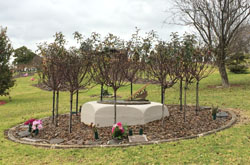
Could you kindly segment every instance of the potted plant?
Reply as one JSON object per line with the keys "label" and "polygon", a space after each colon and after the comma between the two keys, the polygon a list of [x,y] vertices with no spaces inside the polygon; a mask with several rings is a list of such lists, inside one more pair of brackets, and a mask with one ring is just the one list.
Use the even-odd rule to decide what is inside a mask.
{"label": "potted plant", "polygon": [[213,105],[212,107],[212,112],[213,120],[217,119],[216,118],[216,117],[218,110],[218,106],[214,107]]}

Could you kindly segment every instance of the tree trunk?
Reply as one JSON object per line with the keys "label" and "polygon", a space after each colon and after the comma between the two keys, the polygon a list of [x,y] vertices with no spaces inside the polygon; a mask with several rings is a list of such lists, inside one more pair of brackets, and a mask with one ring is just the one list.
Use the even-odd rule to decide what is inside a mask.
{"label": "tree trunk", "polygon": [[183,87],[182,86],[183,82],[183,78],[181,78],[180,81],[180,99],[179,97],[180,105],[180,111],[184,110],[183,109],[182,100],[182,93]]}
{"label": "tree trunk", "polygon": [[54,124],[55,110],[55,90],[53,90],[53,99],[52,112],[52,123]]}
{"label": "tree trunk", "polygon": [[161,89],[161,102],[163,105],[163,98],[164,100],[163,96],[163,92],[164,90],[162,86]]}
{"label": "tree trunk", "polygon": [[165,98],[165,90],[163,87],[162,90],[163,88],[162,93],[162,100],[163,98],[162,103],[162,127],[164,127],[164,112]]}
{"label": "tree trunk", "polygon": [[184,94],[184,123],[186,120],[186,95],[188,83],[186,82],[185,81]]}
{"label": "tree trunk", "polygon": [[59,102],[59,90],[57,90],[56,97],[56,126],[58,126],[58,116]]}
{"label": "tree trunk", "polygon": [[229,83],[228,76],[226,70],[225,61],[221,60],[218,65],[219,69],[220,77],[221,75],[222,86],[227,88],[228,86],[229,88]]}
{"label": "tree trunk", "polygon": [[196,84],[196,115],[198,115],[198,111],[200,110],[199,103],[199,81],[197,81]]}
{"label": "tree trunk", "polygon": [[73,98],[73,92],[71,92],[70,95],[70,109],[69,122],[69,133],[73,132],[72,131],[72,112]]}
{"label": "tree trunk", "polygon": [[103,99],[103,84],[101,84],[101,89],[100,100],[102,103]]}
{"label": "tree trunk", "polygon": [[116,90],[114,90],[114,124],[116,124],[116,107],[117,109],[116,104],[116,100],[117,102],[116,97]]}
{"label": "tree trunk", "polygon": [[77,90],[76,95],[76,116],[78,113],[78,102],[79,94],[79,90]]}
{"label": "tree trunk", "polygon": [[133,82],[131,80],[130,84],[131,92],[130,90],[131,94],[131,100],[133,100],[132,96],[133,94]]}

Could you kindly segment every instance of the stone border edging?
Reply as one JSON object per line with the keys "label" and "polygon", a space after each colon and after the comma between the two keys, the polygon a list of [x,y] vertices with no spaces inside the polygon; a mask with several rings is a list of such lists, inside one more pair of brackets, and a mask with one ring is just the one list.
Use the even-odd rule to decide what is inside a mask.
{"label": "stone border edging", "polygon": [[157,144],[166,142],[181,141],[179,140],[191,139],[200,137],[212,134],[223,130],[232,126],[237,120],[237,118],[234,112],[230,109],[224,109],[224,111],[226,111],[230,113],[232,117],[230,121],[225,125],[219,128],[206,132],[195,135],[185,137],[168,139],[156,141],[152,141],[137,143],[120,144],[116,145],[106,145],[108,144],[102,145],[69,145],[51,144],[45,144],[32,142],[30,141],[20,140],[13,136],[13,132],[15,129],[17,127],[24,124],[20,124],[14,127],[9,129],[8,134],[8,139],[9,139],[14,142],[24,144],[33,145],[35,146],[48,148],[55,149],[59,149],[86,148],[94,148],[98,147],[102,148],[107,147],[125,147],[141,145]]}

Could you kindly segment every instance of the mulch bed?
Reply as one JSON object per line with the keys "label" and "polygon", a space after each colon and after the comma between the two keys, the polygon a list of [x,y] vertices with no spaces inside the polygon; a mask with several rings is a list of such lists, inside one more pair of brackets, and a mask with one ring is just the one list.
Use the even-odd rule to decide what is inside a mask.
{"label": "mulch bed", "polygon": [[[165,125],[163,128],[161,120],[157,120],[143,125],[129,126],[128,128],[132,129],[134,134],[139,134],[139,129],[142,128],[144,133],[147,137],[149,141],[154,141],[173,138],[177,138],[190,136],[195,135],[219,128],[229,122],[231,118],[232,118],[230,114],[225,118],[218,118],[215,120],[212,119],[211,110],[201,110],[196,117],[195,111],[195,107],[191,106],[187,107],[186,118],[186,122],[184,122],[183,117],[183,112],[179,111],[179,106],[173,105],[168,105],[170,116],[165,118]],[[70,145],[75,144],[89,144],[89,142],[94,141],[94,137],[92,129],[90,126],[80,122],[80,116],[73,115],[73,124],[72,133],[69,133],[68,129],[69,125],[69,115],[59,115],[59,126],[55,127],[51,122],[51,118],[47,118],[43,119],[43,128],[35,138],[38,139],[44,139],[44,143],[48,143],[52,139],[59,138],[65,141],[59,144],[66,144]],[[97,128],[100,137],[99,144],[107,144],[107,141],[112,139],[111,134],[111,127],[105,127],[101,128]],[[24,128],[20,126],[16,128],[14,136],[20,139],[22,138],[18,136],[18,132],[28,128]],[[121,143],[128,143],[128,139],[124,139]],[[28,137],[32,139],[32,136]]]}

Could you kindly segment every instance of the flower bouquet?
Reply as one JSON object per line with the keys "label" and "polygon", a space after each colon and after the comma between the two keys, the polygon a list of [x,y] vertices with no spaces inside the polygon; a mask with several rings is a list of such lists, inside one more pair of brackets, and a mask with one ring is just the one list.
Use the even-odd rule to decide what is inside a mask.
{"label": "flower bouquet", "polygon": [[36,136],[39,132],[39,130],[43,128],[42,125],[42,121],[40,120],[36,120],[34,121],[33,122],[32,129]]}
{"label": "flower bouquet", "polygon": [[27,131],[31,132],[32,131],[32,127],[33,123],[36,119],[31,119],[27,120],[24,124],[25,125],[29,125],[29,130]]}
{"label": "flower bouquet", "polygon": [[127,127],[126,126],[122,126],[121,122],[117,122],[119,123],[114,124],[112,128],[112,136],[113,138],[118,140],[122,140],[122,138],[126,136],[127,132],[126,134]]}

